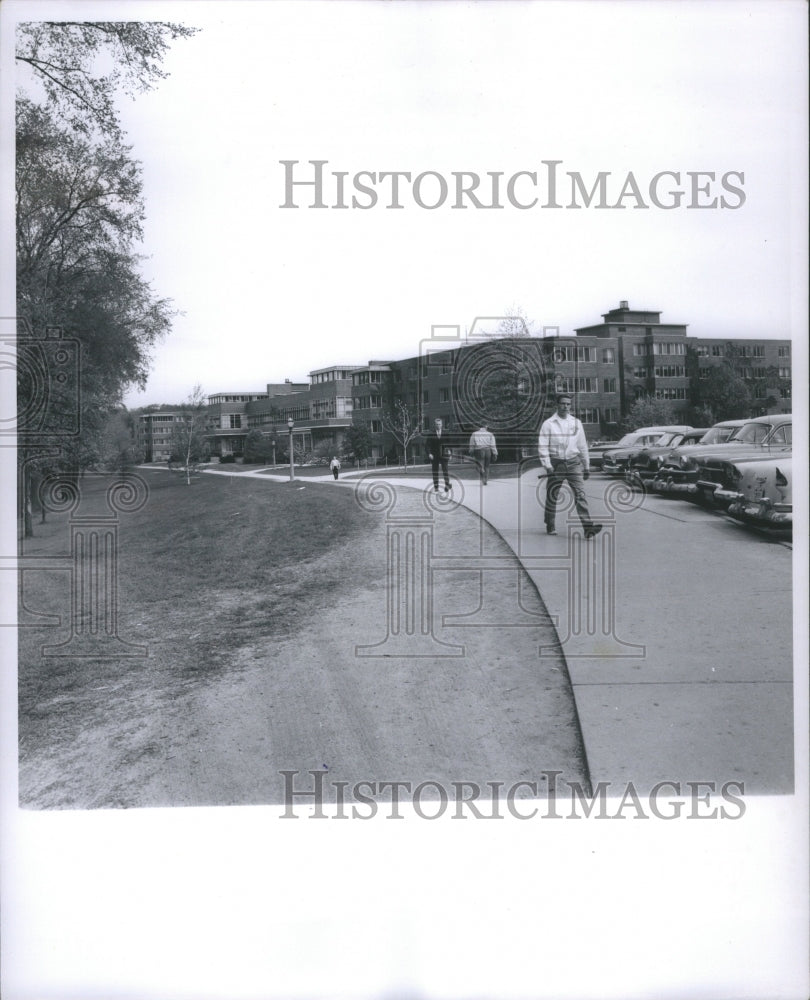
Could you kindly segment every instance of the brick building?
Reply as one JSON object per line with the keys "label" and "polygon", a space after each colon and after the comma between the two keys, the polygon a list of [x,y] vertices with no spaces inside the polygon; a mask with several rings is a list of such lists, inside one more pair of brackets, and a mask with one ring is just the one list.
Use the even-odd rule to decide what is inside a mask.
{"label": "brick building", "polygon": [[[686,324],[662,322],[660,311],[631,309],[627,300],[602,315],[602,322],[575,329],[572,335],[499,337],[473,327],[463,335],[459,327],[437,327],[420,345],[419,355],[404,359],[372,360],[362,366],[335,365],[310,371],[308,383],[270,383],[265,392],[220,394],[209,397],[209,420],[213,454],[241,454],[247,432],[255,428],[274,438],[287,432],[287,420],[293,419],[296,451],[307,454],[320,446],[339,451],[347,427],[363,422],[370,430],[373,460],[402,458],[402,441],[392,429],[391,417],[403,406],[424,435],[438,416],[461,444],[486,419],[506,454],[533,454],[539,425],[552,410],[555,391],[569,391],[590,440],[613,435],[637,398],[648,396],[670,401],[677,418],[693,403],[700,382],[714,366],[729,364],[752,390],[752,414],[790,411],[791,363],[790,340],[697,338],[688,336]],[[415,437],[407,447],[410,460],[424,459],[423,437]]]}
{"label": "brick building", "polygon": [[146,462],[166,462],[170,458],[175,427],[184,422],[184,415],[180,410],[170,411],[157,409],[139,414],[135,424],[135,435],[136,445]]}

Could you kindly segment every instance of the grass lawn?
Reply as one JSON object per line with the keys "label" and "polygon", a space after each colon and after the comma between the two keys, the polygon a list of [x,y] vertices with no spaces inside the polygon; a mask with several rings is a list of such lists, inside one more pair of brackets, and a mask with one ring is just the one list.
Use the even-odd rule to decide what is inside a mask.
{"label": "grass lawn", "polygon": [[[248,479],[200,476],[189,487],[179,474],[139,472],[149,487],[148,501],[139,512],[120,514],[118,567],[119,581],[119,634],[125,641],[148,646],[149,657],[102,660],[40,655],[40,646],[60,643],[69,637],[71,576],[65,571],[25,573],[24,598],[30,610],[61,614],[61,627],[20,629],[19,716],[21,757],[58,758],[99,725],[113,748],[129,732],[127,716],[176,697],[187,688],[236,669],[240,647],[263,640],[282,639],[305,627],[346,579],[351,577],[356,540],[378,528],[382,519],[361,510],[351,491],[320,485],[257,483]],[[45,524],[34,524],[35,538],[25,540],[24,554],[34,556],[68,556],[71,549],[67,514],[49,514]],[[103,512],[107,479],[90,477],[82,482],[82,512]]]}
{"label": "grass lawn", "polygon": [[[61,615],[61,625],[19,629],[19,698],[20,804],[39,809],[274,803],[282,800],[280,769],[324,769],[335,780],[379,779],[504,780],[535,779],[539,768],[555,768],[584,781],[583,756],[570,685],[562,658],[538,658],[538,646],[557,642],[547,611],[518,563],[490,580],[486,622],[474,629],[467,620],[482,607],[482,578],[476,570],[444,571],[425,577],[438,653],[376,653],[386,635],[389,594],[386,514],[363,511],[350,488],[330,483],[276,482],[243,477],[202,475],[187,486],[181,476],[143,470],[150,492],[142,509],[119,515],[119,634],[122,640],[147,647],[148,656],[93,658],[42,655],[42,646],[62,643],[70,634],[70,573],[58,568],[24,573],[23,598],[28,610]],[[488,552],[509,558],[507,544],[470,511],[450,506],[432,519],[431,551],[437,556],[478,556],[484,530]],[[70,521],[65,512],[35,526],[36,538],[25,540],[25,556],[68,556]],[[82,484],[81,513],[105,514],[106,479],[87,477]],[[424,524],[426,510],[419,490],[403,489],[397,500],[398,515]],[[503,627],[519,609],[535,616],[529,627]]]}

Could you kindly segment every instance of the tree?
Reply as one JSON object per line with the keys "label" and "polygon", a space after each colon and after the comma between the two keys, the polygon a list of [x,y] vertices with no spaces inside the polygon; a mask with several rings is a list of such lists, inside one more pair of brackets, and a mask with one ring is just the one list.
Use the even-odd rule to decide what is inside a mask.
{"label": "tree", "polygon": [[63,129],[49,113],[24,100],[18,104],[17,213],[18,316],[36,338],[53,326],[81,343],[82,396],[116,402],[124,388],[131,383],[146,384],[151,346],[170,329],[172,313],[168,300],[158,299],[138,272],[141,257],[134,250],[142,234],[143,208],[140,165],[129,158],[129,150],[111,139],[95,145]]}
{"label": "tree", "polygon": [[407,468],[408,446],[413,440],[421,435],[421,430],[418,415],[407,406],[402,399],[396,399],[389,410],[383,413],[381,419],[384,429],[392,435],[402,450],[403,462],[403,468]]}
{"label": "tree", "polygon": [[257,428],[252,428],[245,437],[243,453],[245,462],[269,462],[275,450],[275,437],[265,433]]}
{"label": "tree", "polygon": [[183,420],[175,423],[172,435],[172,451],[169,464],[170,469],[176,467],[185,474],[187,485],[191,484],[191,476],[198,471],[201,463],[208,460],[211,452],[206,434],[206,423],[207,413],[206,398],[199,383],[194,388],[183,407]]}
{"label": "tree", "polygon": [[523,309],[515,304],[507,308],[497,327],[495,335],[500,338],[520,338],[532,336],[534,321],[528,319]]}
{"label": "tree", "polygon": [[135,444],[132,414],[124,407],[108,412],[101,426],[97,441],[97,463],[100,468],[110,471],[124,472],[143,458],[143,454]]}
{"label": "tree", "polygon": [[360,464],[371,456],[372,450],[372,440],[370,428],[366,422],[353,423],[345,432],[342,449],[344,457]]}
{"label": "tree", "polygon": [[733,363],[725,361],[708,369],[704,377],[695,378],[692,382],[692,401],[694,406],[698,406],[710,411],[716,420],[739,419],[750,415],[753,403],[752,393],[745,381],[735,370]]}
{"label": "tree", "polygon": [[673,424],[675,419],[673,404],[666,400],[657,399],[651,396],[644,396],[637,399],[631,407],[626,418],[622,423],[625,430],[631,430],[639,427],[665,425]]}
{"label": "tree", "polygon": [[[142,236],[143,209],[140,168],[124,144],[114,100],[118,89],[130,94],[149,89],[165,75],[159,64],[171,40],[193,34],[197,30],[169,24],[36,22],[17,25],[17,64],[30,70],[18,78],[24,89],[17,96],[16,192],[17,198],[18,357],[42,358],[41,340],[55,328],[75,352],[76,371],[61,392],[47,365],[35,379],[26,363],[18,363],[18,413],[26,414],[44,404],[49,443],[32,445],[24,420],[18,429],[21,490],[26,535],[30,534],[31,475],[67,470],[75,472],[97,461],[100,429],[118,405],[124,388],[131,383],[145,384],[151,345],[170,328],[171,310],[167,300],[157,298],[139,273],[140,258],[134,249]],[[105,58],[110,72],[98,72]]]}
{"label": "tree", "polygon": [[[94,130],[116,139],[122,131],[114,99],[119,91],[131,96],[150,90],[169,74],[161,68],[161,63],[172,41],[193,36],[199,29],[174,23],[125,21],[119,22],[46,22],[23,22],[17,26],[16,61],[30,71],[31,78],[42,88],[48,107],[77,132],[88,135]],[[99,67],[105,63],[112,67],[108,73],[99,73]]]}

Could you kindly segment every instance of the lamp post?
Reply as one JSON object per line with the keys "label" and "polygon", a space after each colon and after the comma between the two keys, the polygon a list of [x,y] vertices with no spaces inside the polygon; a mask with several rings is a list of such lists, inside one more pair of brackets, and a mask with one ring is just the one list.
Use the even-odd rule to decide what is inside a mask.
{"label": "lamp post", "polygon": [[293,433],[294,421],[292,418],[288,418],[287,423],[289,430],[289,461],[290,465],[289,476],[291,482],[294,481],[294,461],[293,438]]}

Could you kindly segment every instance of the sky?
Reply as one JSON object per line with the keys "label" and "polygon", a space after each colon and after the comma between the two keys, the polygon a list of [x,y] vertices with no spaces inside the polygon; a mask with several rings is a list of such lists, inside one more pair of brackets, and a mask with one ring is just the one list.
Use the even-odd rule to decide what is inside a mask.
{"label": "sky", "polygon": [[[125,127],[144,172],[146,272],[158,295],[171,298],[178,312],[171,334],[156,348],[147,389],[126,394],[128,406],[181,401],[198,382],[206,392],[262,390],[268,382],[304,380],[313,368],[415,355],[435,324],[468,328],[476,318],[522,311],[538,331],[554,326],[567,335],[627,299],[632,307],[661,311],[663,322],[686,323],[696,337],[795,336],[791,302],[799,281],[791,246],[805,107],[795,96],[805,50],[794,3],[317,3],[253,3],[115,4],[128,17],[172,19],[200,27],[198,35],[175,43],[164,65],[171,75],[152,92],[121,103]],[[302,187],[298,209],[285,209],[284,160],[297,160],[302,170],[314,159],[327,161],[326,171],[369,171],[435,171],[452,180],[453,171],[492,172],[543,171],[542,160],[560,160],[559,172],[578,171],[589,189],[603,170],[610,173],[608,203],[614,204],[629,171],[644,194],[658,171],[691,172],[714,171],[711,196],[723,194],[718,179],[729,170],[744,174],[745,203],[734,209],[637,209],[629,197],[623,209],[520,210],[507,204],[502,210],[421,208],[408,197],[402,210],[387,209],[386,187],[374,209],[312,209]],[[528,180],[514,189],[528,201]]]}

